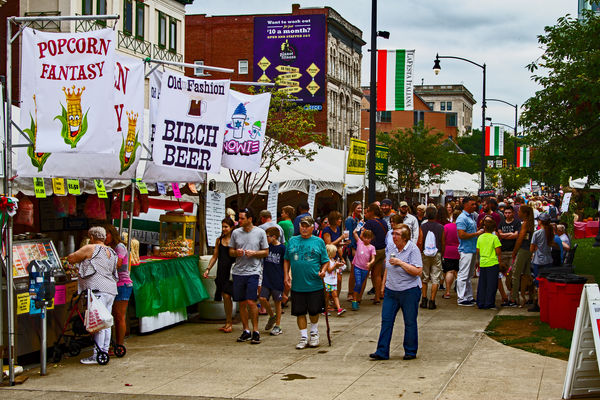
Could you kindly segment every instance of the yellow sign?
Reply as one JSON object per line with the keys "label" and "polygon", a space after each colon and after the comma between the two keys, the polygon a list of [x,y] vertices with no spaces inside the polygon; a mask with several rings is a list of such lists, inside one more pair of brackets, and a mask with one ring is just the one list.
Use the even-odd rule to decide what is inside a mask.
{"label": "yellow sign", "polygon": [[300,73],[288,73],[286,74],[282,74],[277,77],[277,79],[298,79],[303,75]]}
{"label": "yellow sign", "polygon": [[136,182],[138,188],[140,192],[140,194],[148,194],[148,191],[147,186],[141,179],[137,179]]}
{"label": "yellow sign", "polygon": [[266,75],[266,74],[262,73],[264,74],[257,80],[258,82],[267,83],[271,82],[271,78],[270,80]]}
{"label": "yellow sign", "polygon": [[65,182],[63,178],[52,178],[53,191],[55,195],[59,195],[63,196],[66,195]]}
{"label": "yellow sign", "polygon": [[281,86],[287,86],[294,87],[299,86],[299,82],[297,81],[287,80],[283,79],[279,79],[275,82]]}
{"label": "yellow sign", "polygon": [[30,296],[28,292],[24,292],[26,293],[20,293],[16,295],[17,315],[29,313],[30,309]]}
{"label": "yellow sign", "polygon": [[36,198],[46,198],[46,194],[45,190],[44,179],[42,178],[33,178],[34,187],[35,195]]}
{"label": "yellow sign", "polygon": [[310,76],[314,78],[318,73],[321,70],[313,63],[307,68],[307,72],[308,72]]}
{"label": "yellow sign", "polygon": [[271,65],[270,61],[265,57],[263,55],[263,58],[256,64],[264,71]]}
{"label": "yellow sign", "polygon": [[282,65],[280,65],[274,68],[279,72],[292,73],[297,73],[301,70],[299,68],[295,67],[288,66]]}
{"label": "yellow sign", "polygon": [[94,182],[96,189],[97,194],[99,198],[108,198],[108,197],[105,186],[102,179],[94,179]]}
{"label": "yellow sign", "polygon": [[354,139],[350,139],[350,148],[348,153],[347,166],[347,174],[364,175],[366,170],[366,164],[367,142],[362,140]]}
{"label": "yellow sign", "polygon": [[318,91],[320,87],[315,81],[311,81],[306,87],[309,92],[314,96],[317,91]]}
{"label": "yellow sign", "polygon": [[281,92],[288,93],[288,94],[300,92],[303,89],[300,87],[285,87],[278,89]]}
{"label": "yellow sign", "polygon": [[67,185],[68,193],[72,195],[80,195],[81,193],[79,182],[79,180],[75,179],[67,179]]}

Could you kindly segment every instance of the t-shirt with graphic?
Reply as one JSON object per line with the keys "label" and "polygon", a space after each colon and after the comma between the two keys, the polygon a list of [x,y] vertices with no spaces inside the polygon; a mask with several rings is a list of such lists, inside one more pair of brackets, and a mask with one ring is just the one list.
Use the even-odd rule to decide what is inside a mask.
{"label": "t-shirt with graphic", "polygon": [[306,238],[299,236],[293,236],[287,245],[284,259],[289,261],[292,275],[292,290],[298,292],[312,292],[322,289],[323,285],[321,277],[319,277],[321,266],[329,261],[324,241],[320,238],[313,236]]}
{"label": "t-shirt with graphic", "polygon": [[360,238],[357,242],[357,248],[356,253],[351,263],[358,268],[364,270],[368,270],[367,265],[371,258],[371,257],[376,255],[376,250],[374,246],[370,244],[367,246]]}
{"label": "t-shirt with graphic", "polygon": [[284,289],[284,272],[283,265],[286,246],[282,244],[277,245],[269,244],[269,254],[264,260],[263,275],[262,286],[272,289],[283,291]]}
{"label": "t-shirt with graphic", "polygon": [[480,257],[480,267],[489,267],[499,264],[498,258],[496,252],[496,248],[501,247],[500,241],[496,235],[491,233],[484,233],[477,238],[477,242],[476,247],[479,251]]}
{"label": "t-shirt with graphic", "polygon": [[[500,224],[499,229],[502,233],[512,233],[519,232],[521,228],[521,221],[515,218],[510,223],[505,220]],[[516,244],[516,239],[500,239],[502,246],[501,251],[513,251]]]}

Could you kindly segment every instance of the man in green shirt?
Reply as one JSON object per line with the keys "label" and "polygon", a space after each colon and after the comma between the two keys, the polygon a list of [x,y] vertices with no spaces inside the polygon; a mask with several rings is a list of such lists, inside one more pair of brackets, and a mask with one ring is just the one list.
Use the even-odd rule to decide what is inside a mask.
{"label": "man in green shirt", "polygon": [[295,209],[291,206],[284,206],[281,210],[281,219],[277,224],[283,229],[285,240],[286,244],[294,234],[293,218],[295,217]]}

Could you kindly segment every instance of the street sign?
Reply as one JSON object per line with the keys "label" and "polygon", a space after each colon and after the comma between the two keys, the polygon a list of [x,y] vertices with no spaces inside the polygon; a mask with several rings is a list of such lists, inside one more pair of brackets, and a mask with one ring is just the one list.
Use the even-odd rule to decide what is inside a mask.
{"label": "street sign", "polygon": [[350,148],[348,153],[347,168],[347,174],[361,175],[365,174],[366,163],[367,143],[366,141],[355,139],[350,139]]}
{"label": "street sign", "polygon": [[375,161],[376,165],[375,168],[376,176],[388,176],[388,158],[389,150],[388,146],[380,145],[376,145],[376,150]]}
{"label": "street sign", "polygon": [[495,190],[493,189],[486,189],[484,190],[479,190],[478,192],[478,196],[481,197],[491,197],[495,196]]}

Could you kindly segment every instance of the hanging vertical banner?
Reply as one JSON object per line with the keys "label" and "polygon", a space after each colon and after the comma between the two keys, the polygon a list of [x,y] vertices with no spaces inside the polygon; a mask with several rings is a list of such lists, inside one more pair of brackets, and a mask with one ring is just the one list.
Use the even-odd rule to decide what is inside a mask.
{"label": "hanging vertical banner", "polygon": [[229,80],[208,80],[196,79],[164,71],[162,79],[161,89],[153,148],[153,160],[159,165],[170,168],[211,173],[216,173],[220,172],[225,123],[229,94]]}
{"label": "hanging vertical banner", "polygon": [[260,167],[266,129],[271,93],[266,93],[255,95],[248,95],[230,89],[223,146],[223,153],[221,163],[222,167],[250,172],[258,172]]}
{"label": "hanging vertical banner", "polygon": [[114,131],[113,92],[111,88],[113,84],[115,53],[115,32],[112,28],[80,33],[57,33],[25,28],[23,32],[21,54],[21,95],[23,111],[21,125],[25,127],[32,125],[35,102],[40,106],[37,110],[37,121],[34,138],[34,150],[39,153],[57,152],[114,153],[114,138],[109,133]]}
{"label": "hanging vertical banner", "polygon": [[[144,182],[163,182],[173,180],[184,182],[203,182],[205,174],[201,172],[171,168],[160,165],[154,160],[147,160],[143,176]],[[150,153],[153,153],[154,140],[158,118],[159,103],[161,96],[163,70],[155,69],[149,76],[149,90],[150,94],[149,101],[150,131]]]}
{"label": "hanging vertical banner", "polygon": [[530,167],[530,147],[523,147],[519,146],[518,148],[517,146],[517,168],[526,167]]}
{"label": "hanging vertical banner", "polygon": [[[32,146],[17,149],[17,171],[19,176],[67,177],[90,178],[99,177],[117,179],[130,179],[134,177],[141,152],[141,145],[143,141],[144,123],[144,64],[142,60],[119,54],[116,58],[112,83],[111,113],[109,117],[114,122],[112,131],[105,132],[106,143],[114,147],[111,154],[71,153],[37,153]],[[32,124],[27,124],[24,131],[29,137],[31,142],[35,142],[41,104],[36,98],[34,102],[34,108],[29,117]],[[24,107],[21,111],[22,121],[27,111]],[[27,143],[23,137],[20,143]]]}
{"label": "hanging vertical banner", "polygon": [[414,64],[415,50],[377,50],[377,111],[413,110],[413,68]]}
{"label": "hanging vertical banner", "polygon": [[309,213],[314,216],[314,205],[316,197],[317,188],[316,184],[311,183],[309,186],[308,198],[307,201],[309,205]]}
{"label": "hanging vertical banner", "polygon": [[376,145],[375,170],[376,176],[388,176],[388,161],[389,147],[384,145]]}
{"label": "hanging vertical banner", "polygon": [[485,156],[504,156],[504,131],[503,127],[499,126],[485,126]]}
{"label": "hanging vertical banner", "polygon": [[206,202],[206,224],[207,242],[209,246],[214,246],[218,237],[221,235],[221,222],[225,216],[225,204],[226,196],[225,194],[212,191],[208,191]]}
{"label": "hanging vertical banner", "polygon": [[350,146],[348,154],[347,167],[347,174],[360,175],[365,175],[366,165],[367,142],[362,140],[354,139],[350,139]]}
{"label": "hanging vertical banner", "polygon": [[279,186],[280,186],[279,182],[274,182],[269,185],[268,191],[267,206],[267,210],[270,211],[273,221],[277,222],[277,210],[279,190]]}

